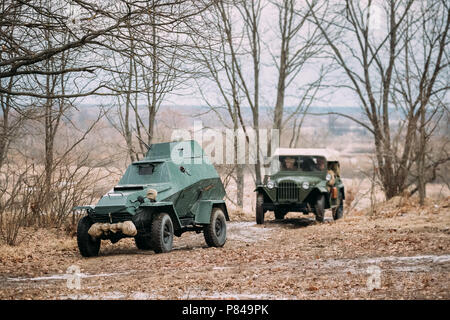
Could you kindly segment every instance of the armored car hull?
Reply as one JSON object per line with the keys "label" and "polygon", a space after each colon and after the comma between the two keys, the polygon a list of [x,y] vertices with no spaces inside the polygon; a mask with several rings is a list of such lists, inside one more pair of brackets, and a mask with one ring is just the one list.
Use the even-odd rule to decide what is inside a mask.
{"label": "armored car hull", "polygon": [[190,231],[203,232],[208,245],[220,247],[224,245],[226,238],[226,223],[229,219],[226,205],[224,201],[225,191],[219,175],[197,142],[191,141],[153,144],[144,159],[130,165],[116,186],[101,198],[95,206],[84,206],[73,208],[77,210],[85,210],[88,215],[79,221],[78,240],[80,251],[83,256],[92,256],[98,254],[100,240],[109,240],[115,242],[125,237],[135,237],[137,248],[159,252],[169,252],[172,248],[173,235],[180,236],[183,232]]}

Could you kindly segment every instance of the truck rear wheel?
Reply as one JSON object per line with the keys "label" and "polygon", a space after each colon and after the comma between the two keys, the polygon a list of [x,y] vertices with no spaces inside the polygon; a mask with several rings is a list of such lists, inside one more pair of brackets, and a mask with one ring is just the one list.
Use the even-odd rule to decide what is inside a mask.
{"label": "truck rear wheel", "polygon": [[325,210],[325,198],[323,194],[319,194],[316,199],[315,206],[314,204],[315,211],[316,221],[320,222],[324,222]]}
{"label": "truck rear wheel", "polygon": [[332,209],[332,211],[333,219],[336,220],[341,219],[343,216],[344,207],[343,202],[342,193],[340,196],[340,202],[338,207]]}
{"label": "truck rear wheel", "polygon": [[163,212],[158,214],[155,218],[152,223],[151,230],[151,239],[150,244],[155,253],[164,253],[172,251],[174,230],[172,221],[169,214]]}
{"label": "truck rear wheel", "polygon": [[264,202],[264,198],[263,194],[259,193],[258,192],[256,199],[256,223],[259,224],[264,224],[264,211],[262,206]]}
{"label": "truck rear wheel", "polygon": [[223,212],[220,208],[217,207],[212,209],[211,217],[210,220],[210,224],[204,226],[203,234],[206,242],[209,247],[221,247],[225,244],[226,240],[226,221],[225,216]]}
{"label": "truck rear wheel", "polygon": [[89,257],[98,256],[99,251],[100,247],[101,241],[100,239],[94,238],[90,235],[88,233],[89,228],[92,226],[93,222],[89,216],[84,216],[79,222],[77,228],[77,241],[78,247],[80,252],[83,257]]}

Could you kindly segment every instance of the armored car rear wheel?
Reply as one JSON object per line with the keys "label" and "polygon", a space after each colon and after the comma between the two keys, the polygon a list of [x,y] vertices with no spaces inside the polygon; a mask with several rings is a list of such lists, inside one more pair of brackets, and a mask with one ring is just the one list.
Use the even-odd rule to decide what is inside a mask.
{"label": "armored car rear wheel", "polygon": [[226,220],[225,216],[223,212],[220,208],[217,207],[212,209],[210,221],[210,224],[204,226],[203,234],[206,242],[208,246],[213,247],[221,247],[225,244],[226,240]]}
{"label": "armored car rear wheel", "polygon": [[89,228],[92,226],[93,222],[89,216],[84,216],[79,222],[77,228],[77,241],[80,253],[84,257],[89,257],[98,256],[99,251],[100,247],[101,241],[100,239],[94,238],[90,235],[88,233]]}
{"label": "armored car rear wheel", "polygon": [[163,212],[158,214],[155,218],[152,223],[151,230],[151,239],[150,244],[155,253],[163,253],[172,251],[173,242],[174,230],[172,221],[169,214]]}

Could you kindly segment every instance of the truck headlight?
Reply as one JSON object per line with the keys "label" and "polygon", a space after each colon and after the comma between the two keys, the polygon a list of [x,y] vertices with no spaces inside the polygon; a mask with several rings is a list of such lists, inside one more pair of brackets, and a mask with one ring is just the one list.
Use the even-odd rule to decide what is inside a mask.
{"label": "truck headlight", "polygon": [[309,182],[306,181],[302,183],[302,188],[306,190],[309,189],[310,185],[309,186]]}
{"label": "truck headlight", "polygon": [[273,181],[269,181],[267,184],[267,188],[272,189],[275,187],[275,183]]}
{"label": "truck headlight", "polygon": [[330,181],[331,179],[331,174],[327,174],[326,177],[326,181]]}

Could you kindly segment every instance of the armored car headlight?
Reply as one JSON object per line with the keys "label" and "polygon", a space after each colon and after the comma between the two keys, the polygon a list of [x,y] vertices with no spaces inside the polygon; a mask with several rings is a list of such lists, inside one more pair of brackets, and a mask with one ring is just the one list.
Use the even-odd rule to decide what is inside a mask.
{"label": "armored car headlight", "polygon": [[269,181],[267,184],[267,188],[272,189],[275,187],[275,183],[273,181]]}
{"label": "armored car headlight", "polygon": [[326,181],[330,181],[331,179],[331,174],[327,174],[326,177]]}
{"label": "armored car headlight", "polygon": [[148,189],[147,194],[148,195],[146,195],[149,200],[153,202],[156,201],[157,193],[157,191],[153,189]]}
{"label": "armored car headlight", "polygon": [[303,181],[302,188],[306,190],[309,189],[310,185],[309,186],[309,182],[305,181],[304,183]]}

